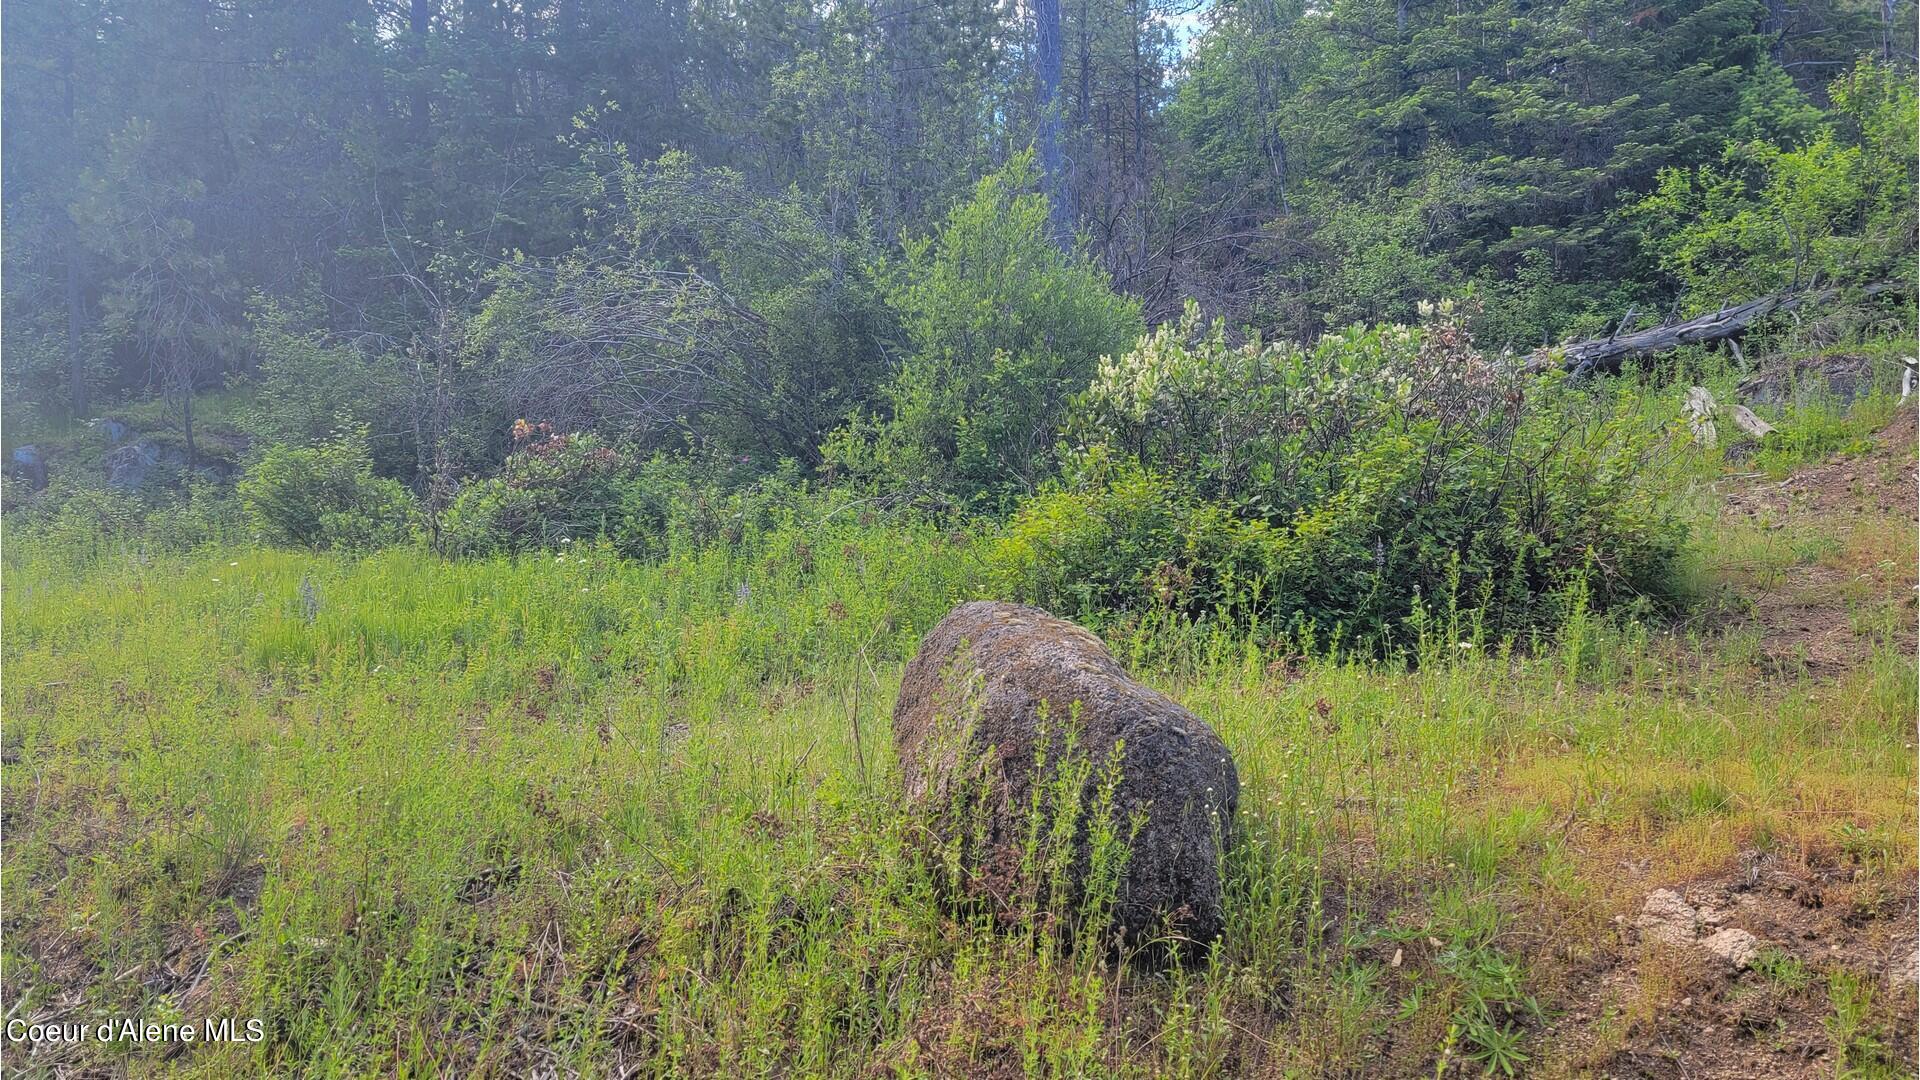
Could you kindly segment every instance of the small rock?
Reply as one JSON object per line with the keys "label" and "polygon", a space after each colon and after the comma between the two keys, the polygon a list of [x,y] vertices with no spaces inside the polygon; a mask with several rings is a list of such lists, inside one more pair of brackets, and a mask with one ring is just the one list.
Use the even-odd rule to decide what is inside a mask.
{"label": "small rock", "polygon": [[1720,930],[1701,941],[1700,946],[1707,951],[1731,963],[1736,970],[1745,970],[1760,953],[1760,942],[1750,933],[1744,930],[1729,928]]}
{"label": "small rock", "polygon": [[1920,984],[1920,942],[1901,947],[1887,970],[1887,981],[1894,990],[1911,993],[1916,984]]}
{"label": "small rock", "polygon": [[1682,945],[1692,942],[1699,930],[1698,912],[1674,890],[1661,888],[1649,894],[1634,925],[1648,938],[1669,944]]}
{"label": "small rock", "polygon": [[121,445],[108,453],[104,458],[109,486],[119,490],[129,491],[141,488],[159,467],[186,464],[185,455],[176,448],[165,446],[151,439],[142,439]]}

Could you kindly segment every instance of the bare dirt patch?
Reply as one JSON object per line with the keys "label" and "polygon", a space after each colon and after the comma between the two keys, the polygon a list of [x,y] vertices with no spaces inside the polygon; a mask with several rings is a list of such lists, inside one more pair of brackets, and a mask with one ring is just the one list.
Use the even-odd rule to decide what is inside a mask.
{"label": "bare dirt patch", "polygon": [[[1592,967],[1545,1038],[1547,1061],[1571,1073],[1615,1077],[1806,1078],[1835,1076],[1844,1050],[1836,1037],[1833,979],[1838,977],[1865,991],[1864,1032],[1891,1062],[1914,1059],[1916,898],[1913,879],[1897,880],[1831,852],[1789,862],[1751,850],[1734,867],[1692,880],[1650,888],[1640,910],[1618,915],[1613,945]],[[1751,947],[1729,951],[1717,946],[1743,938]]]}
{"label": "bare dirt patch", "polygon": [[[1702,874],[1637,880],[1585,962],[1564,973],[1559,1012],[1539,1038],[1541,1073],[1549,1075],[1680,1078],[1804,1078],[1875,1074],[1872,1065],[1914,1061],[1920,943],[1916,943],[1917,886],[1913,873],[1842,845],[1747,851],[1733,863]],[[1920,509],[1916,472],[1916,410],[1907,406],[1876,436],[1868,453],[1828,458],[1776,482],[1758,474],[1736,475],[1722,482],[1721,534],[1742,547],[1722,554],[1721,568],[1732,603],[1720,633],[1753,641],[1760,668],[1795,685],[1833,684],[1886,648],[1910,657],[1915,653],[1915,531]]]}
{"label": "bare dirt patch", "polygon": [[1730,576],[1740,611],[1728,629],[1757,632],[1759,657],[1766,669],[1790,675],[1835,676],[1864,663],[1877,646],[1888,641],[1910,655],[1916,648],[1913,534],[1920,511],[1920,489],[1916,485],[1916,410],[1903,407],[1865,455],[1837,457],[1799,470],[1777,483],[1755,473],[1733,477],[1725,485],[1721,524],[1779,535],[1797,552],[1790,566],[1765,568],[1736,567]]}

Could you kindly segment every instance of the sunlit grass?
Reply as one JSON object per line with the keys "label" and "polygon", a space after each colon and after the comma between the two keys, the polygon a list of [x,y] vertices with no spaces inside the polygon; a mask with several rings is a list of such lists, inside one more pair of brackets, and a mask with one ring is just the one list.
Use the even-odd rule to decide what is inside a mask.
{"label": "sunlit grass", "polygon": [[[1320,1075],[1578,1071],[1695,987],[1700,974],[1672,955],[1646,956],[1632,994],[1610,1001],[1574,1057],[1544,1038],[1557,1009],[1651,886],[1720,873],[1756,852],[1857,866],[1863,897],[1916,867],[1914,662],[1899,643],[1911,613],[1914,530],[1896,513],[1715,520],[1722,453],[1680,446],[1666,463],[1691,482],[1699,527],[1687,618],[1641,623],[1574,612],[1559,634],[1510,643],[1482,641],[1469,613],[1424,614],[1411,655],[1383,661],[1146,617],[1103,627],[1124,663],[1213,723],[1233,752],[1243,781],[1239,841],[1227,863],[1227,933],[1216,950],[1167,969],[1125,965],[1101,949],[1071,949],[1035,911],[1013,935],[941,902],[943,867],[898,795],[889,719],[903,663],[938,617],[982,590],[981,539],[924,526],[823,521],[639,564],[584,543],[513,561],[452,562],[412,548],[357,559],[217,545],[188,556],[163,552],[232,534],[214,504],[177,513],[167,539],[97,526],[84,513],[6,546],[1,888],[8,899],[0,987],[18,1017],[259,1017],[268,1035],[259,1045],[82,1045],[60,1060],[142,1073],[805,1075]],[[1769,665],[1764,630],[1737,618],[1755,591],[1793,602],[1840,602],[1867,658],[1837,679],[1788,678]],[[1825,1010],[1836,1054],[1869,1065],[1883,1057],[1889,998],[1821,969],[1793,990],[1795,1007]],[[1671,393],[1621,383],[1649,414],[1671,415]],[[1721,359],[1694,358],[1716,393],[1736,377]],[[47,1062],[0,1043],[9,1070]]]}
{"label": "sunlit grass", "polygon": [[1915,865],[1910,660],[1889,654],[1844,683],[1756,695],[1750,670],[1716,660],[1676,693],[1647,634],[1589,623],[1583,642],[1520,656],[1448,642],[1420,664],[1284,657],[1223,632],[1120,636],[1122,658],[1217,726],[1243,776],[1242,841],[1229,864],[1229,930],[1216,954],[1170,971],[1117,968],[1092,950],[1053,955],[945,908],[894,780],[889,718],[901,664],[933,621],[976,588],[971,544],[929,529],[849,526],[636,565],[587,548],[509,562],[455,563],[406,549],[358,559],[251,550],[74,565],[10,548],[4,662],[8,919],[3,978],[23,1014],[260,1016],[270,1035],[261,1045],[199,1045],[169,1064],[152,1047],[86,1046],[86,1060],[167,1069],[519,1075],[541,1064],[597,1072],[853,1075],[868,1071],[1238,1075],[1255,1072],[1426,1071],[1439,1054],[1480,1067],[1519,1062],[1560,977],[1515,920],[1549,928],[1576,951],[1637,897],[1615,864],[1630,854],[1675,879],[1726,863],[1748,847],[1852,847],[1896,873]]}

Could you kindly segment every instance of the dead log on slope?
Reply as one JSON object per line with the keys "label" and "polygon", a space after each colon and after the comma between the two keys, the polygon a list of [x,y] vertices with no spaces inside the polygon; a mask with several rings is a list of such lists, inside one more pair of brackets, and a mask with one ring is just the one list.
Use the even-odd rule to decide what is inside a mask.
{"label": "dead log on slope", "polygon": [[[1556,354],[1563,369],[1580,374],[1595,372],[1617,374],[1625,361],[1658,354],[1684,345],[1707,344],[1724,340],[1735,341],[1767,315],[1834,299],[1846,291],[1840,288],[1777,293],[1676,323],[1633,332],[1536,351],[1528,366],[1532,370],[1542,370],[1554,364]],[[1863,287],[1866,296],[1913,288],[1906,282],[1884,282]]]}

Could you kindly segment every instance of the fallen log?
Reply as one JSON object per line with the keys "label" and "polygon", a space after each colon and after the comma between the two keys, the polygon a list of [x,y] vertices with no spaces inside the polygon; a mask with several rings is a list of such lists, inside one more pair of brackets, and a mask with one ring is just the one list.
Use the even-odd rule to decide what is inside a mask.
{"label": "fallen log", "polygon": [[[1734,341],[1767,315],[1838,298],[1845,290],[1839,288],[1777,293],[1686,320],[1645,330],[1574,343],[1536,351],[1528,366],[1532,370],[1544,370],[1556,361],[1566,370],[1580,374],[1599,372],[1617,374],[1626,360],[1650,356],[1688,344],[1707,344],[1723,340]],[[1913,288],[1908,282],[1884,282],[1865,286],[1862,291],[1867,296]]]}

